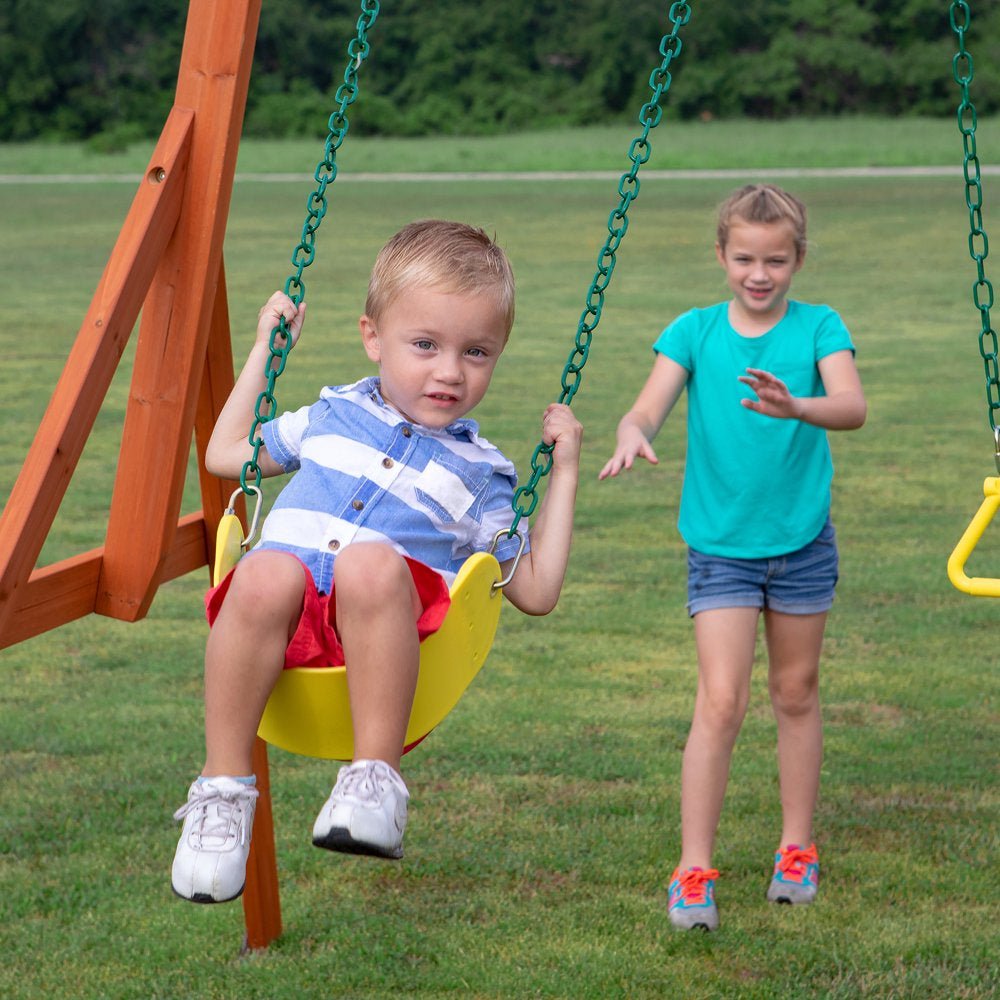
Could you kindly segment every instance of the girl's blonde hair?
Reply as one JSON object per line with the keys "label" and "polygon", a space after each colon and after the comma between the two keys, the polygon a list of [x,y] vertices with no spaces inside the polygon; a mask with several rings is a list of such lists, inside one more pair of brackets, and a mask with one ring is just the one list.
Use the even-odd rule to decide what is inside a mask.
{"label": "girl's blonde hair", "polygon": [[783,221],[789,222],[792,227],[797,260],[802,260],[807,248],[806,226],[806,207],[800,200],[777,186],[769,184],[749,184],[733,192],[720,206],[718,219],[717,240],[720,247],[725,250],[731,226],[736,219],[749,223],[762,223],[767,224]]}
{"label": "girl's blonde hair", "polygon": [[505,323],[505,330],[508,336],[514,320],[514,278],[507,255],[484,230],[462,223],[439,220],[420,220],[407,225],[388,241],[378,254],[371,273],[365,309],[366,314],[377,322],[388,306],[409,289],[420,287],[438,290],[453,294],[483,294],[492,298]]}

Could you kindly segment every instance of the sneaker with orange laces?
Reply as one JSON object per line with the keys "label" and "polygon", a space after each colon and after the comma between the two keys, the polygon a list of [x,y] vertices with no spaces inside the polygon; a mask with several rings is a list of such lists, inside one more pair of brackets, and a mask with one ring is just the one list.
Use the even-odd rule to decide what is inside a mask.
{"label": "sneaker with orange laces", "polygon": [[678,868],[672,874],[669,889],[668,913],[671,923],[679,929],[701,929],[707,931],[716,930],[719,925],[718,911],[714,899],[714,881],[719,875],[718,870],[693,867],[682,871]]}
{"label": "sneaker with orange laces", "polygon": [[778,850],[775,856],[773,877],[767,892],[767,899],[773,902],[789,904],[809,904],[817,897],[819,878],[819,863],[815,843],[804,849],[794,843]]}

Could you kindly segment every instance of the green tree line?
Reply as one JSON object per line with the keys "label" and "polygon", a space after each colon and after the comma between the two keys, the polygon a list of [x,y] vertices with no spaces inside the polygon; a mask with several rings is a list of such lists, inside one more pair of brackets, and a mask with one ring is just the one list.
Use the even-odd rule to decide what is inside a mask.
{"label": "green tree line", "polygon": [[[370,36],[372,51],[361,77],[362,96],[352,111],[352,128],[366,135],[480,134],[632,118],[649,95],[649,74],[661,62],[657,44],[669,25],[667,0],[503,0],[385,0]],[[858,113],[952,115],[959,99],[951,68],[956,45],[946,0],[691,0],[692,20],[682,30],[683,48],[671,65],[670,112],[683,118],[744,116],[770,118]],[[173,97],[188,0],[0,0],[0,141],[92,138],[110,144],[157,135]],[[263,0],[246,121],[246,134],[275,137],[324,133],[360,9],[357,0]],[[973,100],[980,114],[1000,109],[1000,0],[968,0],[971,17],[966,43],[974,58]]]}

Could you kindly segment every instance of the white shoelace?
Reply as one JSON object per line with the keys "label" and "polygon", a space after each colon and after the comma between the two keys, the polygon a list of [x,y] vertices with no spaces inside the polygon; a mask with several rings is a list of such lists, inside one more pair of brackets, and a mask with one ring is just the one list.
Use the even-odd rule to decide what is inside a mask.
{"label": "white shoelace", "polygon": [[350,797],[360,802],[378,804],[381,800],[379,784],[383,781],[396,787],[397,791],[405,795],[406,789],[387,764],[378,760],[368,760],[343,767],[340,771],[332,795]]}
{"label": "white shoelace", "polygon": [[213,838],[220,842],[220,847],[235,837],[242,846],[247,841],[247,826],[244,819],[248,802],[257,798],[259,793],[255,787],[247,785],[245,789],[223,791],[206,783],[196,786],[193,796],[174,813],[174,820],[182,820],[191,812],[199,811],[192,825],[189,835],[197,841],[199,847],[207,846],[204,842]]}

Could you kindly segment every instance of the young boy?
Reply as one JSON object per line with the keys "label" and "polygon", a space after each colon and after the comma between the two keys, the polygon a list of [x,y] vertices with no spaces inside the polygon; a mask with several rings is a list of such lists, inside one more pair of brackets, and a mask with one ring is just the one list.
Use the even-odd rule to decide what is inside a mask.
{"label": "young boy", "polygon": [[[229,901],[242,893],[256,799],[250,754],[262,712],[282,669],[294,665],[346,664],[355,740],[355,760],[343,768],[313,827],[313,844],[332,850],[401,858],[409,794],[398,770],[417,677],[420,641],[439,627],[449,604],[448,585],[470,553],[489,549],[498,530],[509,527],[516,470],[466,416],[484,397],[514,321],[514,283],[506,254],[481,230],[459,223],[431,220],[408,224],[385,245],[375,261],[360,330],[365,349],[379,375],[322,391],[317,403],[262,424],[258,464],[265,476],[297,470],[265,521],[260,542],[205,599],[211,628],[205,666],[206,763],[175,818],[185,820],[171,874],[175,893],[198,903]],[[554,446],[551,478],[518,570],[503,592],[524,613],[543,616],[555,608],[568,563],[582,431],[567,405],[551,404],[543,414],[542,438]],[[283,315],[294,344],[301,331],[305,310],[277,291],[260,311],[256,342],[214,429],[206,454],[206,466],[216,475],[236,479],[252,451],[246,432],[264,382],[270,332]],[[506,575],[516,551],[517,539],[502,538],[496,553]]]}

